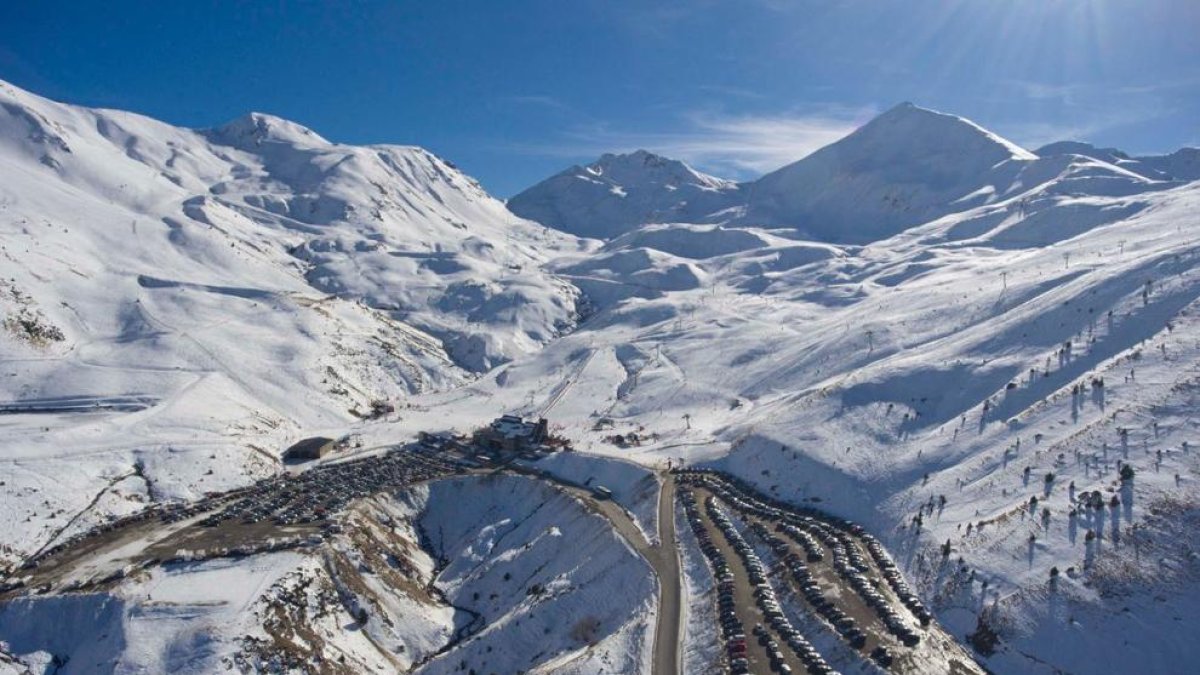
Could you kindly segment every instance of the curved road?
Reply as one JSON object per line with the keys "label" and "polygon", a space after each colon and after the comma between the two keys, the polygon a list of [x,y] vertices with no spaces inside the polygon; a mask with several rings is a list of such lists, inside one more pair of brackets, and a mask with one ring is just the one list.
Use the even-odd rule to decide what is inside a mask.
{"label": "curved road", "polygon": [[661,474],[662,482],[658,506],[658,545],[651,544],[626,510],[614,501],[597,499],[589,489],[571,481],[518,465],[511,465],[508,470],[542,479],[553,483],[576,496],[609,521],[614,528],[651,566],[659,581],[659,600],[653,652],[652,675],[681,675],[682,623],[682,572],[675,536],[674,502],[675,496],[675,477],[669,473]]}
{"label": "curved road", "polygon": [[[587,487],[533,468],[515,465],[500,468],[474,471],[470,473],[489,473],[510,472],[549,482],[577,498],[588,508],[608,520],[616,532],[640,555],[648,562],[658,579],[658,602],[651,670],[652,675],[677,675],[681,673],[682,580],[681,565],[675,537],[674,505],[676,484],[675,476],[668,473],[659,474],[662,481],[658,504],[658,544],[651,544],[626,509],[612,499],[600,499]],[[92,546],[79,548],[69,560],[90,555],[100,560],[105,560],[104,553],[142,537],[144,545],[141,556],[156,559],[168,555],[160,550],[167,539],[202,518],[202,514],[174,525],[164,526],[154,519],[88,541]],[[62,566],[62,560],[54,565],[44,566],[35,573],[44,577],[49,574],[57,579],[78,565]],[[209,530],[201,530],[205,536],[213,536]],[[43,579],[30,586],[45,583],[48,579]],[[176,542],[166,548],[176,550]],[[147,539],[154,532],[161,536]]]}

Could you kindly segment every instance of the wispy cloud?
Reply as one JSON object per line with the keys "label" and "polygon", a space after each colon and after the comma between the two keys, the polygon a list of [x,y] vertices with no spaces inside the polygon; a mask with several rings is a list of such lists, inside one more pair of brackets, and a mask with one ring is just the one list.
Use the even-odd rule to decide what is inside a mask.
{"label": "wispy cloud", "polygon": [[1128,95],[1147,94],[1171,94],[1191,90],[1200,89],[1200,74],[1159,81],[1147,84],[1134,84],[1121,86],[1116,88],[1116,93]]}
{"label": "wispy cloud", "polygon": [[1092,105],[1099,101],[1116,96],[1171,94],[1186,90],[1200,88],[1200,73],[1168,79],[1161,79],[1147,83],[1132,83],[1118,84],[1110,82],[1072,83],[1051,83],[1033,80],[1008,79],[1002,82],[1002,86],[1031,101],[1056,101],[1068,105]]}
{"label": "wispy cloud", "polygon": [[1099,132],[1107,127],[1102,124],[1081,122],[1071,123],[1037,122],[1024,122],[1012,125],[1003,125],[1001,128],[1003,135],[1025,148],[1032,150],[1056,141],[1081,141],[1088,142]]}
{"label": "wispy cloud", "polygon": [[1125,81],[1051,82],[1027,79],[1009,79],[999,82],[992,104],[1006,106],[1008,123],[996,123],[996,130],[1031,150],[1053,141],[1074,140],[1105,143],[1101,138],[1120,138],[1119,131],[1127,128],[1136,129],[1176,115],[1184,114],[1200,89],[1200,72],[1170,77],[1162,77],[1145,82]]}
{"label": "wispy cloud", "polygon": [[728,98],[738,98],[752,100],[763,100],[768,97],[761,92],[741,87],[718,84],[703,84],[696,87],[698,91],[708,94],[714,94]]}
{"label": "wispy cloud", "polygon": [[634,131],[615,129],[605,124],[574,128],[563,132],[551,141],[511,145],[507,149],[525,154],[576,158],[597,156],[606,152],[626,152],[643,149],[681,160],[708,172],[732,178],[742,178],[763,173],[800,159],[814,151],[845,136],[875,114],[875,109],[829,108],[818,112],[759,115],[733,115],[708,112],[696,112],[684,116],[675,129],[663,131]]}
{"label": "wispy cloud", "polygon": [[1014,92],[1019,96],[1032,101],[1058,101],[1068,105],[1075,104],[1080,95],[1088,93],[1090,88],[1086,85],[1070,83],[1063,84],[1024,80],[1007,80],[1001,84]]}
{"label": "wispy cloud", "polygon": [[666,37],[683,29],[692,21],[711,15],[722,6],[733,7],[740,11],[757,10],[774,15],[803,13],[810,10],[809,4],[792,0],[690,0],[686,2],[649,2],[639,0],[635,2],[612,2],[598,3],[603,13],[620,28],[639,36]]}

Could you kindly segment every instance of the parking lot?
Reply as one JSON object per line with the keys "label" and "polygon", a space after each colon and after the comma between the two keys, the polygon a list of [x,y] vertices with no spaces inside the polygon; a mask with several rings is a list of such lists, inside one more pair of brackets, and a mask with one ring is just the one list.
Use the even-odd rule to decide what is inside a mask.
{"label": "parking lot", "polygon": [[[336,463],[323,464],[297,474],[281,474],[235,490],[209,495],[195,502],[160,505],[93,529],[41,551],[6,579],[0,593],[30,589],[36,592],[88,590],[118,581],[138,569],[154,565],[217,557],[238,557],[262,552],[316,546],[340,528],[334,517],[355,499],[455,474],[466,473],[470,469],[416,444],[396,447],[379,454]],[[116,553],[132,547],[128,557]],[[95,565],[95,560],[106,560],[106,565]]]}
{"label": "parking lot", "polygon": [[[679,472],[681,499],[721,588],[720,611],[730,672],[796,672],[829,673],[834,671],[804,636],[798,636],[786,610],[803,611],[821,631],[845,643],[846,651],[872,663],[871,667],[898,673],[925,673],[936,663],[944,673],[982,673],[962,647],[936,625],[931,614],[909,586],[880,543],[855,524],[816,511],[782,505],[725,475],[706,471]],[[745,649],[740,648],[736,623],[750,632]],[[753,635],[753,623],[762,623],[767,636]],[[728,573],[721,565],[729,561]]]}
{"label": "parking lot", "polygon": [[732,524],[718,506],[707,497],[701,504],[693,490],[685,488],[678,493],[688,519],[715,580],[723,656],[731,673],[771,672],[798,673],[809,672],[802,659],[807,658],[816,665],[820,656],[797,631],[784,621],[776,621],[773,626],[767,612],[774,616],[777,609],[774,593],[761,562],[741,537],[732,528]]}
{"label": "parking lot", "polygon": [[[983,672],[961,645],[940,628],[880,543],[858,525],[812,509],[779,503],[725,473],[679,469],[665,481],[663,509],[670,509],[674,487],[716,584],[722,661],[730,673],[837,673],[830,662],[862,672],[969,674]],[[337,517],[353,500],[453,475],[511,470],[561,482],[534,469],[485,465],[469,456],[416,442],[376,454],[317,465],[307,471],[277,475],[236,490],[211,494],[196,502],[161,505],[106,524],[42,551],[4,581],[0,593],[98,590],[144,567],[218,557],[240,557],[267,551],[316,547],[340,530]],[[649,561],[668,591],[679,572],[673,549],[648,545],[619,505],[580,486],[563,486],[604,514]],[[674,621],[662,622],[656,634],[656,654],[677,655],[678,600],[664,592],[661,602]],[[656,672],[667,672],[669,659],[656,659]]]}

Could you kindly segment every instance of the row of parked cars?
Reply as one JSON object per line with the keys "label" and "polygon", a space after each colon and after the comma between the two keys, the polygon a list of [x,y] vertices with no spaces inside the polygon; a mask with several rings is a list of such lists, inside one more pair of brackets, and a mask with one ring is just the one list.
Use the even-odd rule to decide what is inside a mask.
{"label": "row of parked cars", "polygon": [[863,539],[868,551],[881,570],[885,579],[899,598],[918,620],[922,626],[928,626],[932,621],[933,615],[912,590],[904,578],[899,569],[881,544],[872,535],[864,534]]}
{"label": "row of parked cars", "polygon": [[815,537],[791,523],[784,522],[776,524],[776,531],[781,532],[785,534],[802,547],[805,551],[807,562],[812,563],[820,562],[824,560],[824,553],[822,548]]}
{"label": "row of parked cars", "polygon": [[[37,568],[48,559],[89,539],[109,534],[154,519],[168,523],[175,522],[191,516],[213,510],[247,492],[252,488],[245,487],[222,493],[210,493],[200,500],[187,504],[177,502],[154,504],[138,512],[118,518],[113,518],[88,530],[79,532],[25,560],[20,569],[25,570],[32,570]],[[0,593],[11,589],[6,585],[0,584]]]}
{"label": "row of parked cars", "polygon": [[461,467],[433,453],[410,448],[396,448],[384,454],[338,463],[318,466],[297,476],[278,476],[260,481],[226,508],[202,520],[200,525],[215,526],[229,520],[238,520],[246,525],[270,520],[277,525],[297,525],[322,521],[341,510],[352,500],[462,471]]}
{"label": "row of parked cars", "polygon": [[[830,548],[833,568],[878,616],[888,631],[907,647],[915,647],[921,640],[920,634],[904,621],[880,589],[881,582],[878,578],[871,576],[872,568],[857,546],[855,546],[849,534],[826,527],[822,532],[822,540]],[[874,656],[878,662],[891,662],[891,657],[885,647],[883,653]]]}
{"label": "row of parked cars", "polygon": [[[792,624],[785,614],[767,578],[767,571],[759,557],[745,540],[724,510],[711,501],[705,505],[710,518],[742,560],[759,611],[775,635],[762,624],[755,624],[753,634],[767,656],[768,664],[773,672],[791,673],[792,669],[785,659],[776,635],[804,664],[807,672],[823,675],[838,675],[817,650]],[[741,622],[737,619],[733,577],[723,555],[710,538],[701,521],[694,494],[685,488],[680,494],[688,519],[717,578],[718,605],[723,628],[729,641],[727,648],[730,659],[730,670],[735,673],[748,672],[749,665],[745,660],[746,651],[745,636],[741,631]]]}
{"label": "row of parked cars", "polygon": [[904,621],[888,600],[878,589],[878,580],[867,576],[861,572],[856,570],[840,571],[843,577],[863,600],[878,616],[888,631],[908,647],[915,647],[921,640],[920,634]]}
{"label": "row of parked cars", "polygon": [[[860,649],[866,644],[865,634],[853,621],[829,601],[813,579],[807,565],[821,562],[825,556],[822,544],[828,549],[833,568],[880,618],[885,627],[904,645],[913,647],[920,643],[922,633],[904,619],[884,593],[881,580],[872,575],[872,566],[854,539],[859,540],[879,568],[883,578],[922,626],[931,624],[932,615],[911,589],[882,545],[855,523],[834,518],[810,508],[795,508],[759,494],[741,481],[719,472],[708,470],[682,470],[682,481],[704,486],[733,508],[773,524],[775,535],[758,522],[754,529],[781,557],[804,596],[850,645]],[[886,669],[894,658],[886,646],[880,645],[869,656]],[[804,549],[803,557],[794,552],[778,534],[784,535]]]}
{"label": "row of parked cars", "polygon": [[737,616],[733,574],[724,556],[712,540],[703,524],[697,507],[694,492],[684,489],[679,492],[679,498],[684,507],[686,517],[716,582],[718,597],[718,614],[728,669],[733,674],[738,675],[751,672],[748,657],[746,637],[742,623]]}
{"label": "row of parked cars", "polygon": [[814,578],[808,564],[795,553],[784,539],[773,534],[761,523],[755,521],[751,526],[756,533],[765,540],[782,560],[805,599],[822,618],[854,649],[860,649],[866,644],[867,634],[858,626],[856,621],[829,599]]}
{"label": "row of parked cars", "polygon": [[[731,518],[711,496],[705,504],[710,517],[742,560],[748,571],[756,603],[767,624],[805,665],[808,672],[817,675],[828,675],[836,672],[825,660],[816,649],[791,623],[784,612],[766,574],[766,569],[760,557],[735,526]],[[767,653],[773,672],[792,673],[790,666],[785,662],[781,648],[764,626],[758,624],[753,631]]]}
{"label": "row of parked cars", "polygon": [[[203,498],[189,503],[174,502],[154,505],[137,513],[107,522],[63,541],[26,560],[20,569],[35,570],[50,558],[85,541],[153,519],[163,523],[175,523],[210,512],[200,523],[206,527],[237,519],[246,525],[271,519],[277,526],[318,522],[339,511],[353,499],[466,470],[463,466],[419,445],[399,446],[384,454],[345,462],[318,466],[298,476],[278,475],[260,480],[253,485],[222,492],[207,493]],[[260,550],[262,546],[249,545],[223,550],[222,555],[239,555]],[[0,582],[0,593],[23,587],[23,579]],[[306,545],[307,539],[297,538],[294,545]],[[337,528],[326,522],[326,534]]]}

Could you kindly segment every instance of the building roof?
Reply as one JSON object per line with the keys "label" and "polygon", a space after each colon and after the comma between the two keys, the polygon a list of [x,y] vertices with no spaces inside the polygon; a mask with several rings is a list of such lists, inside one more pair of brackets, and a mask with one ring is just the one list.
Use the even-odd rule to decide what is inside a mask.
{"label": "building roof", "polygon": [[506,438],[516,438],[528,436],[532,434],[534,427],[533,423],[503,418],[500,418],[492,423],[492,427],[497,433]]}

